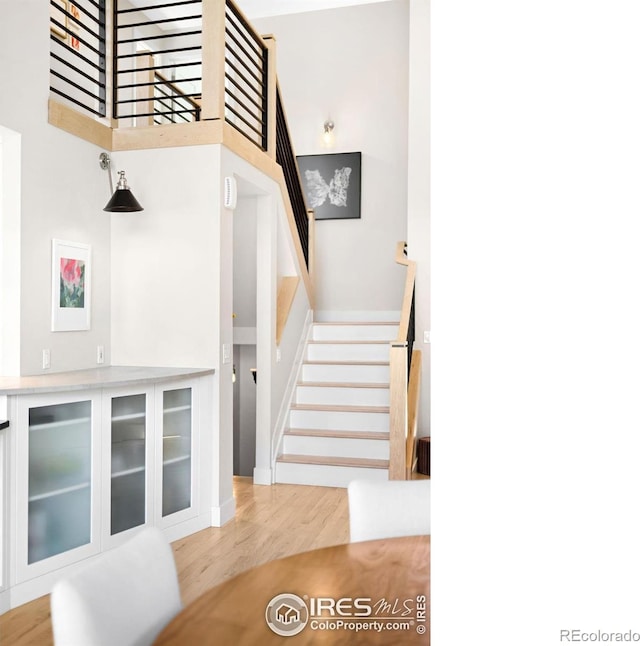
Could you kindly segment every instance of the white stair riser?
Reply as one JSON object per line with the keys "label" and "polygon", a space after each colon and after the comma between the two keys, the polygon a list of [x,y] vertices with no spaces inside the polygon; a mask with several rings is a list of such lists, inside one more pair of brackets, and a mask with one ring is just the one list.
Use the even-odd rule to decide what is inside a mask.
{"label": "white stair riser", "polygon": [[293,435],[284,435],[283,453],[294,455],[308,455],[353,458],[363,458],[389,460],[389,440],[383,440],[325,437],[317,437]]}
{"label": "white stair riser", "polygon": [[346,488],[352,480],[363,479],[382,481],[389,480],[388,469],[382,469],[355,467],[347,467],[323,465],[316,465],[289,463],[276,463],[275,476],[275,481],[280,483],[314,485],[318,486],[341,487]]}
{"label": "white stair riser", "polygon": [[373,340],[389,341],[397,339],[399,325],[314,325],[312,332],[312,340],[358,340],[360,341]]}
{"label": "white stair riser", "polygon": [[328,430],[380,431],[389,432],[389,413],[374,413],[327,411],[303,410],[291,410],[289,428]]}
{"label": "white stair riser", "polygon": [[307,359],[314,361],[328,361],[332,360],[345,361],[389,361],[390,353],[390,345],[386,344],[312,344],[307,345]]}
{"label": "white stair riser", "polygon": [[307,364],[303,364],[302,371],[302,380],[314,382],[335,382],[344,383],[348,382],[361,383],[389,383],[389,365],[341,365],[331,364],[325,365]]}
{"label": "white stair riser", "polygon": [[389,388],[357,387],[297,386],[295,398],[296,403],[303,404],[343,405],[360,406],[389,406]]}

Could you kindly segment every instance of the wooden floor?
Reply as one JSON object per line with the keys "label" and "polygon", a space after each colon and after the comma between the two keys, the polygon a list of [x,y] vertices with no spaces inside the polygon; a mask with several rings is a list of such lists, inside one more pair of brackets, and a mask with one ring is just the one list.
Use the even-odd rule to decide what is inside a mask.
{"label": "wooden floor", "polygon": [[[221,528],[210,528],[173,543],[183,602],[188,604],[206,590],[245,570],[268,561],[311,549],[349,542],[347,489],[279,484],[268,486],[253,486],[251,478],[235,478],[236,518]],[[0,615],[0,644],[15,646],[53,646],[48,595]]]}

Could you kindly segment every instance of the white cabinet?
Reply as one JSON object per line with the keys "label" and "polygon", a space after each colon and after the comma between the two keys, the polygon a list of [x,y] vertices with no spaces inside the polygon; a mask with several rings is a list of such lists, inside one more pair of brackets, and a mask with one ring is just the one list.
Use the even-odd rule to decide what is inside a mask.
{"label": "white cabinet", "polygon": [[[91,388],[77,386],[66,391],[59,387],[52,392],[0,392],[11,423],[0,443],[0,467],[8,444],[7,477],[9,495],[5,498],[2,486],[4,475],[0,472],[0,513],[5,499],[10,500],[10,512],[0,520],[9,520],[10,527],[3,527],[0,545],[0,613],[3,605],[3,583],[13,607],[50,591],[51,585],[76,563],[122,543],[147,524],[162,527],[170,541],[211,525],[210,476],[216,465],[211,465],[212,374],[210,370],[162,378],[138,378],[127,384],[125,379]],[[2,554],[8,555],[9,567],[3,567]]]}
{"label": "white cabinet", "polygon": [[103,533],[106,545],[114,545],[129,538],[133,531],[151,522],[153,518],[154,436],[153,398],[154,394],[153,386],[133,389],[129,388],[103,394],[103,433],[102,446],[104,482],[103,501]]}
{"label": "white cabinet", "polygon": [[153,385],[145,388],[128,388],[103,393],[103,472],[108,475],[104,478],[103,513],[104,542],[110,546],[123,542],[142,526],[151,525],[167,528],[194,518],[199,514],[200,493],[198,460],[199,448],[198,382],[192,379]]}
{"label": "white cabinet", "polygon": [[198,454],[198,436],[195,424],[195,413],[198,409],[197,392],[193,384],[182,384],[178,386],[158,386],[156,390],[156,413],[161,422],[161,432],[157,433],[160,441],[157,448],[159,454],[157,462],[161,465],[156,492],[157,524],[163,528],[193,517],[197,513],[199,491],[194,487],[194,483],[198,482],[197,463],[193,456]]}
{"label": "white cabinet", "polygon": [[16,452],[16,512],[15,516],[17,543],[15,547],[17,574],[17,580],[21,581],[58,568],[98,552],[100,548],[99,533],[99,519],[93,511],[99,507],[100,482],[98,430],[99,424],[100,396],[90,391],[77,395],[40,395],[18,399],[15,430]]}

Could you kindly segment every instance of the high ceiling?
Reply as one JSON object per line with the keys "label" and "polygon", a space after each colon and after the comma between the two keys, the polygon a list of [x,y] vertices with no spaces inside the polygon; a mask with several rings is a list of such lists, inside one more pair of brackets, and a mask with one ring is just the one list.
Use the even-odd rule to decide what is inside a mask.
{"label": "high ceiling", "polygon": [[[307,12],[328,9],[390,1],[391,0],[234,0],[249,20],[264,17]],[[174,7],[161,0],[129,0],[132,5],[142,10],[149,19],[155,20],[188,16],[195,14],[191,5],[178,2]],[[179,28],[193,28],[199,26],[200,20],[183,21],[178,25],[172,22],[166,22],[158,26],[159,29],[169,31]],[[158,6],[162,8],[154,8]]]}
{"label": "high ceiling", "polygon": [[286,14],[299,13],[318,10],[329,9],[378,2],[390,1],[388,0],[235,0],[237,4],[249,19]]}

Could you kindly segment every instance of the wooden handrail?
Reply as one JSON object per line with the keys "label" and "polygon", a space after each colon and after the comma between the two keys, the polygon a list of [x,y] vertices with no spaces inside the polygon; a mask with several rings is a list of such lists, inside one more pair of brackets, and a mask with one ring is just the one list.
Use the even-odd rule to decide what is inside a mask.
{"label": "wooden handrail", "polygon": [[276,337],[276,345],[279,346],[286,324],[300,279],[298,276],[283,276],[279,282],[277,294]]}
{"label": "wooden handrail", "polygon": [[415,281],[416,273],[416,265],[415,261],[409,260],[405,254],[406,242],[397,242],[395,262],[407,267],[403,300],[401,310],[400,322],[397,339],[399,341],[406,341],[408,334]]}
{"label": "wooden handrail", "polygon": [[190,104],[194,109],[194,113],[196,113],[201,110],[201,105],[192,97],[188,96],[174,83],[168,79],[158,71],[154,71],[154,76],[162,82],[162,85],[165,85],[179,96],[175,98],[178,98],[185,101]]}
{"label": "wooden handrail", "polygon": [[405,252],[407,245],[407,243],[403,241],[399,241],[396,246],[395,262],[406,266],[410,262]]}

